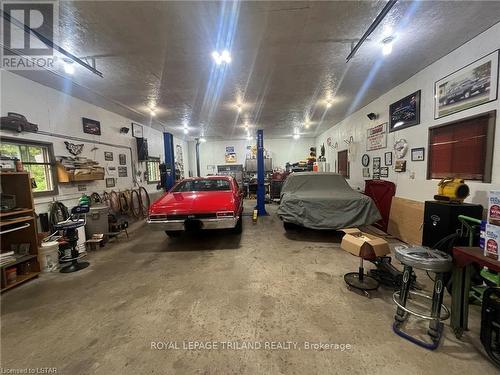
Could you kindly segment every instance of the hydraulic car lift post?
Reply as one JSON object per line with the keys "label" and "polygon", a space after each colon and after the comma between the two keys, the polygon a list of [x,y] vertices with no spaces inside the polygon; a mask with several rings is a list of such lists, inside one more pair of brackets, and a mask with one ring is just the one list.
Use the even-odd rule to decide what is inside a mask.
{"label": "hydraulic car lift post", "polygon": [[175,165],[174,154],[173,137],[172,133],[164,132],[164,151],[165,155],[166,175],[164,183],[164,187],[167,191],[171,189],[175,183]]}
{"label": "hydraulic car lift post", "polygon": [[267,216],[268,214],[265,209],[265,188],[264,181],[265,177],[264,158],[263,134],[263,130],[259,129],[257,132],[257,205],[256,207],[258,216]]}

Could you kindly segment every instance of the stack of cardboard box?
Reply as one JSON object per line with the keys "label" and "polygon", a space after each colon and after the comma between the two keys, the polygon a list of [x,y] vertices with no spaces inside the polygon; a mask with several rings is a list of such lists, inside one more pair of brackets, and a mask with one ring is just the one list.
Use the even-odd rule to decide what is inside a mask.
{"label": "stack of cardboard box", "polygon": [[496,260],[500,260],[499,248],[500,244],[500,191],[489,191],[488,204],[487,222],[485,223],[484,230],[481,231],[481,244],[484,250],[484,255]]}

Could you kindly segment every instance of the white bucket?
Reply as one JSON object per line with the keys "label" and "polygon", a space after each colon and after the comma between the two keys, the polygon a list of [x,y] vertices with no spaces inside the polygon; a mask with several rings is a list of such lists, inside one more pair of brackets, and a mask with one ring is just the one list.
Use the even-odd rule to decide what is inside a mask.
{"label": "white bucket", "polygon": [[59,242],[55,241],[48,242],[42,243],[39,253],[39,258],[41,270],[43,272],[50,272],[59,269],[59,252],[58,254]]}

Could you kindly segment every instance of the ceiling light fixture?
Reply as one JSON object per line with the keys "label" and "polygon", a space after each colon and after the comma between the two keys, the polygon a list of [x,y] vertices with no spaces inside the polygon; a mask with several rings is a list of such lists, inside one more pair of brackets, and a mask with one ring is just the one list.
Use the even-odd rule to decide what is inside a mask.
{"label": "ceiling light fixture", "polygon": [[67,59],[63,59],[63,64],[65,73],[72,75],[75,73],[75,67],[72,60]]}
{"label": "ceiling light fixture", "polygon": [[212,53],[212,57],[217,65],[221,65],[223,63],[230,64],[232,60],[231,56],[228,50],[224,50],[220,53],[217,51],[213,51]]}
{"label": "ceiling light fixture", "polygon": [[189,130],[186,126],[183,130],[184,134],[186,134],[186,136],[189,132]]}
{"label": "ceiling light fixture", "polygon": [[300,135],[298,134],[294,134],[293,136],[293,140],[294,139],[296,140],[300,138]]}
{"label": "ceiling light fixture", "polygon": [[153,117],[157,116],[156,115],[155,109],[153,108],[151,108],[150,111],[150,115]]}
{"label": "ceiling light fixture", "polygon": [[326,108],[330,108],[332,105],[331,101],[329,99],[326,104]]}
{"label": "ceiling light fixture", "polygon": [[206,141],[207,140],[203,137],[202,137],[198,140],[202,143],[205,143]]}
{"label": "ceiling light fixture", "polygon": [[390,36],[382,40],[382,52],[384,56],[390,55],[393,49],[393,42],[395,38],[392,36]]}

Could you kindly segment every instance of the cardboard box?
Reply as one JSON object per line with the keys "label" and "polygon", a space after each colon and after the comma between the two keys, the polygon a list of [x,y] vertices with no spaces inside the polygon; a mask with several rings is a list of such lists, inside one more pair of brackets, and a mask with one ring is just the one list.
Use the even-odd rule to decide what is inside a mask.
{"label": "cardboard box", "polygon": [[488,257],[496,260],[500,260],[499,252],[500,238],[500,227],[495,225],[486,224],[486,228],[484,232],[484,255]]}
{"label": "cardboard box", "polygon": [[347,228],[342,230],[345,234],[340,245],[342,249],[351,253],[364,259],[373,259],[376,257],[383,256],[390,253],[389,244],[382,238],[363,232],[356,228]]}
{"label": "cardboard box", "polygon": [[488,201],[488,205],[487,220],[489,224],[500,226],[500,191],[491,191],[489,192]]}

